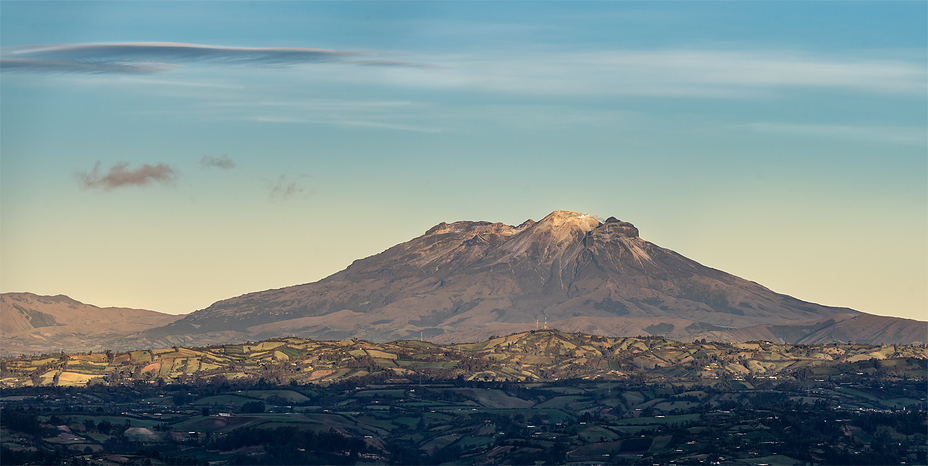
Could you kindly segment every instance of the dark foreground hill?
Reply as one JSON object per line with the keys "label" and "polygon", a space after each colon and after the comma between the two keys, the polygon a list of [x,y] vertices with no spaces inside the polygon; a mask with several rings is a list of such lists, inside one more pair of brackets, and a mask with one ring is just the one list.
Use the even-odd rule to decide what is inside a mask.
{"label": "dark foreground hill", "polygon": [[376,341],[423,337],[434,342],[476,341],[494,334],[505,334],[543,327],[544,322],[565,330],[616,336],[655,335],[690,341],[699,337],[727,341],[766,340],[799,343],[846,341],[869,343],[908,343],[928,341],[928,323],[909,320],[872,316],[849,309],[819,305],[774,292],[758,284],[703,265],[640,238],[637,227],[611,217],[603,222],[593,216],[557,210],[538,222],[529,220],[517,226],[485,222],[440,223],[419,237],[353,263],[344,270],[315,283],[253,293],[217,302],[165,327],[144,332],[133,340],[157,345],[199,345],[292,335],[318,339],[361,338]]}

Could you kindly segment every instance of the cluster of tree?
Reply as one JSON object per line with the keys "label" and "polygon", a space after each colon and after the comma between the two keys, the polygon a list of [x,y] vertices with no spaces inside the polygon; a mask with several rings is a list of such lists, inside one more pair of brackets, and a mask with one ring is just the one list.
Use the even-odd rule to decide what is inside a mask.
{"label": "cluster of tree", "polygon": [[247,402],[242,405],[241,411],[244,413],[261,413],[265,412],[266,408],[264,401],[250,401],[252,402]]}
{"label": "cluster of tree", "polygon": [[18,465],[36,464],[41,465],[54,465],[65,464],[69,458],[66,453],[63,457],[61,450],[55,449],[50,451],[40,450],[35,451],[23,450],[13,450],[3,446],[0,450],[0,457],[3,461],[3,464]]}
{"label": "cluster of tree", "polygon": [[34,409],[25,410],[21,409],[4,409],[0,418],[0,426],[10,431],[19,432],[36,437],[46,437],[54,434],[54,428],[50,426],[42,424],[38,417],[38,412]]}

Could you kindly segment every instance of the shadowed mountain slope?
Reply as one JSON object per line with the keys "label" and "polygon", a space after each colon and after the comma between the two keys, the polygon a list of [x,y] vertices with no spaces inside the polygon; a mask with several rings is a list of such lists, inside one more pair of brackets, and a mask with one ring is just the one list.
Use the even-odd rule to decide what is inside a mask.
{"label": "shadowed mountain slope", "polygon": [[[655,334],[677,339],[710,338],[743,341],[761,338],[788,341],[813,338],[820,342],[830,339],[827,329],[855,328],[842,323],[864,315],[851,309],[822,306],[776,293],[758,284],[703,265],[641,239],[634,225],[611,218],[603,222],[593,216],[557,210],[538,222],[529,220],[517,226],[485,222],[440,223],[419,237],[353,263],[344,270],[315,283],[253,293],[217,302],[163,328],[143,332],[143,338],[157,344],[200,344],[291,335],[321,339],[361,338],[376,341],[423,337],[438,342],[474,341],[493,335],[533,329],[545,322],[564,330],[620,336]],[[907,343],[926,340],[924,324],[913,331],[896,322],[888,333],[872,332],[854,341]]]}

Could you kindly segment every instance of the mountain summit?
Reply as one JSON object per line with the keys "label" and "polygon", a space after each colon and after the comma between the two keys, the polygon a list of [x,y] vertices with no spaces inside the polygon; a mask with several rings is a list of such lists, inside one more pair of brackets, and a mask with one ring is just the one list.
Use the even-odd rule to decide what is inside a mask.
{"label": "mountain summit", "polygon": [[517,226],[498,223],[465,221],[438,224],[421,236],[354,263],[342,271],[314,283],[258,292],[220,301],[167,326],[143,333],[144,339],[163,344],[207,343],[290,335],[321,339],[361,338],[380,342],[423,337],[437,342],[474,341],[489,336],[549,326],[604,335],[660,335],[678,339],[766,340],[798,342],[815,334],[816,341],[829,341],[828,328],[838,326],[851,333],[858,318],[885,319],[893,339],[925,341],[920,335],[908,335],[903,320],[866,315],[850,309],[818,305],[773,292],[763,286],[705,266],[640,238],[636,226],[611,217],[604,221],[592,215],[556,210],[536,223],[530,219]]}

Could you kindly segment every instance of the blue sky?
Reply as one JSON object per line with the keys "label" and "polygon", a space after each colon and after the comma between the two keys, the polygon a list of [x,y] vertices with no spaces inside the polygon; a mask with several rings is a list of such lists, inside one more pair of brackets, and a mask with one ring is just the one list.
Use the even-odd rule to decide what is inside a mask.
{"label": "blue sky", "polygon": [[440,221],[487,220],[517,224],[562,208],[635,222],[643,238],[694,259],[804,300],[880,314],[926,319],[928,295],[928,8],[924,2],[501,2],[125,2],[4,2],[0,3],[0,216],[0,290],[69,295],[87,303],[185,313],[241,293],[314,281],[423,232]]}

